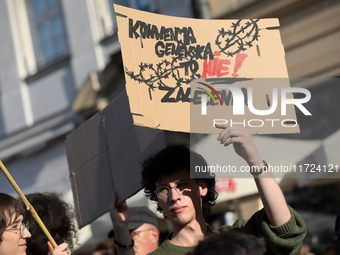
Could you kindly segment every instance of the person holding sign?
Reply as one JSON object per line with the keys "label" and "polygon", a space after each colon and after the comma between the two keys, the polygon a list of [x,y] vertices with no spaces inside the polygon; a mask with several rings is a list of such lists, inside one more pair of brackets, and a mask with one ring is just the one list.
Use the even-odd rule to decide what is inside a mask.
{"label": "person holding sign", "polygon": [[[24,210],[20,203],[16,199],[9,195],[0,192],[0,255],[26,255],[27,244],[26,240],[31,237],[28,224],[23,222],[23,218]],[[48,242],[49,250],[48,255],[71,255],[71,252],[67,248],[67,244],[63,243],[55,248],[53,248],[52,244]]]}
{"label": "person holding sign", "polygon": [[[57,244],[60,244],[64,242],[68,244],[69,249],[73,249],[73,239],[77,241],[77,233],[75,224],[72,220],[74,212],[72,208],[56,193],[39,193],[26,194],[27,199],[34,208]],[[24,221],[29,223],[32,234],[31,238],[27,242],[27,255],[44,255],[48,253],[49,249],[47,242],[48,239],[30,212],[26,210],[24,216]],[[22,201],[22,205],[25,206],[25,205]]]}
{"label": "person holding sign", "polygon": [[[211,207],[215,202],[217,195],[215,188],[215,178],[210,176],[204,176],[196,178],[190,178],[190,167],[197,165],[203,166],[207,164],[201,155],[191,151],[184,145],[175,145],[166,148],[143,162],[142,181],[146,194],[152,200],[157,202],[159,211],[173,223],[173,231],[159,247],[151,255],[164,254],[185,254],[193,250],[196,245],[208,235],[214,232],[204,219],[210,213]],[[240,156],[251,166],[256,167],[259,171],[252,173],[260,195],[264,208],[256,213],[247,221],[239,219],[231,226],[222,226],[219,231],[226,231],[233,230],[265,238],[268,251],[274,254],[299,254],[303,240],[307,231],[304,221],[292,208],[287,205],[283,195],[277,183],[270,173],[264,171],[266,164],[259,155],[254,144],[249,129],[242,127],[231,127],[226,124],[217,124],[217,128],[223,129],[217,139],[222,144],[226,146],[233,144],[236,153]],[[117,241],[127,242],[127,239]]]}

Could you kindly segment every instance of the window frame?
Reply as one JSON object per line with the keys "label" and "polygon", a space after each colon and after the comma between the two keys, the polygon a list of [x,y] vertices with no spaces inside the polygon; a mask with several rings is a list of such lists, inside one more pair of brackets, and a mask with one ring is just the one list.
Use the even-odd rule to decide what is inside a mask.
{"label": "window frame", "polygon": [[[51,8],[47,9],[42,13],[38,15],[34,15],[33,4],[33,0],[20,0],[24,1],[25,5],[26,15],[28,23],[29,23],[30,39],[32,43],[32,50],[34,53],[35,64],[35,68],[36,72],[52,65],[69,57],[70,54],[65,23],[63,15],[62,2],[61,0],[56,0],[57,4]],[[61,22],[62,31],[61,33],[64,46],[64,50],[58,53],[56,46],[53,41],[55,35],[49,31],[48,41],[52,42],[53,53],[49,56],[45,56],[43,50],[42,41],[38,31],[40,23],[41,25],[47,20],[50,22],[44,23],[51,27],[51,20],[58,16]]]}

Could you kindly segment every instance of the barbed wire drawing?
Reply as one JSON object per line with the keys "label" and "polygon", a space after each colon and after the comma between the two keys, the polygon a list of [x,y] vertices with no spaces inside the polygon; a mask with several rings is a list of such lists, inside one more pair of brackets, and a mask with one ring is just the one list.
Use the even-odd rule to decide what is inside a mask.
{"label": "barbed wire drawing", "polygon": [[219,33],[215,41],[215,43],[220,50],[222,52],[228,56],[232,57],[236,54],[246,50],[252,47],[255,40],[257,41],[260,36],[259,33],[260,29],[258,27],[257,23],[260,19],[254,20],[247,20],[239,19],[236,23],[232,23],[231,29],[226,30],[222,28],[218,31]]}
{"label": "barbed wire drawing", "polygon": [[[183,63],[189,63],[194,60],[190,57],[184,57],[176,56],[178,57],[173,57],[171,62],[165,59],[160,62],[156,64],[150,64],[141,62],[139,65],[139,72],[129,71],[125,66],[125,73],[132,79],[140,83],[146,84],[149,88],[149,94],[157,88],[172,88],[181,87],[183,85],[189,85],[191,81],[197,78],[199,78],[202,76],[194,69],[188,67],[184,68]],[[175,87],[171,86],[171,84],[176,84]]]}
{"label": "barbed wire drawing", "polygon": [[[152,100],[152,93],[157,89],[177,88],[185,85],[189,85],[192,80],[202,78],[202,75],[196,71],[201,71],[196,60],[195,61],[193,56],[175,56],[170,59],[172,60],[164,59],[157,63],[151,63],[141,62],[138,66],[139,71],[128,70],[126,66],[124,68],[127,75],[133,80],[148,86],[150,97]],[[260,30],[257,23],[259,19],[255,20],[249,19],[245,20],[241,19],[231,25],[227,31],[223,27],[218,31],[218,35],[215,42],[221,53],[226,54],[229,58],[253,46],[253,42],[260,37],[259,32]]]}

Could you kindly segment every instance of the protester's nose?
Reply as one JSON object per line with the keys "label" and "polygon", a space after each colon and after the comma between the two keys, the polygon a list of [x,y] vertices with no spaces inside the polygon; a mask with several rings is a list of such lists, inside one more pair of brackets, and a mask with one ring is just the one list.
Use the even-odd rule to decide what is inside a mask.
{"label": "protester's nose", "polygon": [[179,193],[176,189],[175,187],[171,187],[169,193],[169,197],[171,201],[175,201],[181,198],[181,194],[179,194]]}
{"label": "protester's nose", "polygon": [[26,239],[31,237],[31,234],[29,230],[27,229],[26,228],[22,237],[22,238]]}

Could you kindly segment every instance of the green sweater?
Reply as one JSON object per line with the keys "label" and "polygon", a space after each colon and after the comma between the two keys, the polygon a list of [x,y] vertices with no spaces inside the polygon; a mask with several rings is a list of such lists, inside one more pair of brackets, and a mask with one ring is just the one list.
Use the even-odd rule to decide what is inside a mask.
{"label": "green sweater", "polygon": [[[266,241],[268,250],[266,254],[293,255],[298,255],[301,249],[302,243],[307,231],[305,223],[295,210],[289,207],[292,216],[288,222],[280,226],[273,226],[270,224],[264,209],[257,212],[247,221],[239,219],[231,226],[222,226],[218,231],[227,231],[232,230],[254,235],[260,237],[264,237]],[[170,242],[171,233],[158,249],[150,253],[150,255],[171,255],[169,254],[183,255],[193,250],[194,246],[190,247],[177,246]],[[212,233],[212,229],[209,227],[206,234]]]}

